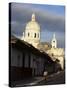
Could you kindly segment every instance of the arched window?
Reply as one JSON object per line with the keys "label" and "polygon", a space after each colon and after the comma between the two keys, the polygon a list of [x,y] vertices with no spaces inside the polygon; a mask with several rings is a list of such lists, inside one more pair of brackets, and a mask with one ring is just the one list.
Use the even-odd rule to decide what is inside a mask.
{"label": "arched window", "polygon": [[53,41],[54,43],[56,42],[54,41]]}
{"label": "arched window", "polygon": [[52,55],[53,56],[54,56],[53,52]]}
{"label": "arched window", "polygon": [[55,46],[52,47],[55,48]]}
{"label": "arched window", "polygon": [[28,33],[28,38],[30,35],[30,33]]}
{"label": "arched window", "polygon": [[34,38],[36,38],[36,32],[34,35]]}
{"label": "arched window", "polygon": [[38,34],[38,39],[39,37],[39,32]]}

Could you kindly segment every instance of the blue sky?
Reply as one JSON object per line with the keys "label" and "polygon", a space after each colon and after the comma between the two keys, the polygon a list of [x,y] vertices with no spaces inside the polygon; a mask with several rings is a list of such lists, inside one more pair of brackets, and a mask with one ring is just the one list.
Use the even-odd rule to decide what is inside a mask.
{"label": "blue sky", "polygon": [[38,6],[34,4],[31,6],[34,7],[39,8],[45,11],[46,10],[53,13],[60,14],[64,15],[65,13],[64,14],[65,10],[64,12],[65,8],[64,6],[56,5],[43,5],[45,4],[39,5]]}
{"label": "blue sky", "polygon": [[17,36],[21,37],[23,32],[25,29],[26,23],[28,23],[31,19],[32,12],[33,14],[34,12],[36,16],[36,20],[39,24],[41,29],[41,42],[51,42],[52,36],[54,32],[56,35],[56,36],[58,43],[58,47],[60,47],[64,48],[65,44],[65,7],[63,6],[53,5],[37,4],[32,4],[16,3],[12,3],[11,8],[11,29],[12,33],[16,34]]}

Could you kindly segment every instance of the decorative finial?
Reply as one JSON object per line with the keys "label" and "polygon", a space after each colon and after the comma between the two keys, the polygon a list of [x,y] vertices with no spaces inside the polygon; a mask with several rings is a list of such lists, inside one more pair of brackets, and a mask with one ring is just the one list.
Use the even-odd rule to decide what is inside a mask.
{"label": "decorative finial", "polygon": [[53,38],[55,38],[55,32],[53,35]]}
{"label": "decorative finial", "polygon": [[33,12],[32,17],[32,21],[35,21],[35,14]]}

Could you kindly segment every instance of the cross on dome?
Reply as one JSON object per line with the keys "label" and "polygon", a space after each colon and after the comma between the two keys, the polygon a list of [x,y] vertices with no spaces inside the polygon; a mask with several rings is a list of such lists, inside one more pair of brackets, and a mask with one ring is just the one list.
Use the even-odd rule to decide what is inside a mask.
{"label": "cross on dome", "polygon": [[32,21],[35,21],[35,14],[33,12],[32,17]]}

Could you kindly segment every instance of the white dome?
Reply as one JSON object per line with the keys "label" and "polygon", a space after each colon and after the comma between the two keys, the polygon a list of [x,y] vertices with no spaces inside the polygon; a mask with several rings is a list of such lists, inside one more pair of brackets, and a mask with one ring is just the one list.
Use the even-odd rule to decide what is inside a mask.
{"label": "white dome", "polygon": [[34,21],[29,21],[31,22],[28,22],[26,26],[26,30],[38,30],[39,32],[40,28],[40,27],[38,23]]}
{"label": "white dome", "polygon": [[40,31],[40,27],[38,23],[36,22],[35,18],[35,14],[32,14],[31,21],[27,23],[26,28],[26,30],[35,30]]}
{"label": "white dome", "polygon": [[33,45],[33,46],[37,48],[38,43],[39,45],[40,39],[40,27],[38,23],[37,21],[36,23],[35,14],[32,14],[31,21],[30,21],[26,24],[25,33],[24,40],[29,43]]}

